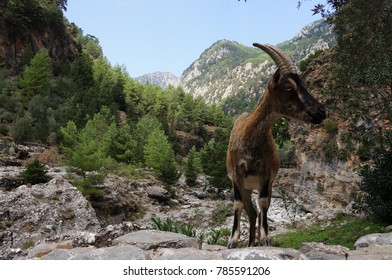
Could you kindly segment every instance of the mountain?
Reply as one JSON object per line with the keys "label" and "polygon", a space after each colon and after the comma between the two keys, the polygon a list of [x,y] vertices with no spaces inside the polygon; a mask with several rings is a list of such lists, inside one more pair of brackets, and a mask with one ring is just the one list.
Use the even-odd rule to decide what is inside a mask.
{"label": "mountain", "polygon": [[180,78],[169,72],[153,72],[155,73],[150,73],[140,76],[134,79],[144,84],[148,83],[156,85],[166,89],[170,85],[174,87],[178,87],[180,84]]}
{"label": "mountain", "polygon": [[[262,88],[268,79],[276,69],[275,65],[268,55],[259,49],[242,45],[236,42],[225,40],[220,40],[202,53],[200,57],[187,68],[183,73],[181,77],[181,85],[185,91],[197,96],[202,96],[209,103],[221,103],[227,112],[232,113],[251,107],[257,102]],[[316,51],[331,48],[336,42],[331,26],[324,22],[323,20],[319,20],[308,25],[299,31],[295,37],[278,45],[289,54],[296,63],[305,58],[310,54]]]}

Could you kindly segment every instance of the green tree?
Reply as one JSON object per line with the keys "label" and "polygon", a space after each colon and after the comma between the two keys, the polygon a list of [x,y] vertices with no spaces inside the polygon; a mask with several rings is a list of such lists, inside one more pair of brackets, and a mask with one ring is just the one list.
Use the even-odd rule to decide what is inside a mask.
{"label": "green tree", "polygon": [[222,190],[231,186],[230,180],[227,175],[226,166],[226,157],[230,131],[230,129],[220,128],[216,130],[214,138],[202,149],[201,154],[201,159],[204,173],[209,176],[209,182],[216,187]]}
{"label": "green tree", "polygon": [[25,70],[21,79],[20,84],[22,91],[22,101],[26,104],[31,100],[33,96],[38,95],[48,95],[50,88],[50,80],[52,76],[51,69],[51,58],[50,58],[47,50],[42,50],[37,52],[30,62],[30,64]]}
{"label": "green tree", "polygon": [[168,183],[173,183],[177,180],[178,176],[178,169],[173,149],[166,136],[161,129],[154,129],[149,136],[146,143],[144,148],[144,152],[145,162],[147,166],[152,168],[159,178]]}
{"label": "green tree", "polygon": [[47,170],[45,166],[42,164],[36,159],[31,163],[27,164],[25,171],[21,172],[20,175],[24,180],[26,184],[27,183],[35,184],[44,183],[48,182],[50,178],[47,174]]}
{"label": "green tree", "polygon": [[189,186],[195,186],[196,184],[197,175],[202,171],[202,168],[200,159],[195,147],[193,146],[191,150],[189,152],[185,160],[185,170],[186,184]]}
{"label": "green tree", "polygon": [[392,223],[392,152],[388,151],[375,160],[373,166],[367,165],[361,169],[360,174],[363,178],[360,184],[361,191],[364,191],[365,197],[365,201],[374,215],[383,222]]}
{"label": "green tree", "polygon": [[136,148],[137,142],[131,137],[131,130],[129,125],[123,125],[117,128],[111,126],[112,130],[110,133],[110,137],[111,139],[109,147],[109,155],[118,162],[123,162],[128,164],[135,161],[134,155]]}
{"label": "green tree", "polygon": [[28,113],[24,113],[24,115],[17,118],[13,124],[12,130],[12,134],[16,142],[21,143],[30,141],[34,139],[34,136],[32,132],[33,128],[33,118],[32,118],[30,113],[26,112]]}
{"label": "green tree", "polygon": [[390,31],[392,24],[392,1],[388,0],[367,1],[363,0],[351,0],[339,9],[334,19],[338,45],[336,56],[339,67],[334,76],[334,80],[331,87],[331,92],[339,92],[336,98],[339,103],[344,105],[344,110],[340,111],[342,118],[351,120],[350,136],[357,141],[367,146],[372,147],[371,152],[372,157],[376,158],[381,154],[391,149],[392,143],[392,136],[390,130],[385,128],[385,126],[373,120],[381,119],[388,123],[392,122],[392,105],[391,101],[392,81],[392,44],[392,35]]}
{"label": "green tree", "polygon": [[63,139],[61,147],[72,165],[89,171],[96,170],[103,168],[107,169],[114,163],[113,159],[109,156],[110,146],[112,138],[110,137],[114,134],[115,124],[110,116],[107,109],[103,108],[100,113],[96,113],[92,119],[88,121],[84,128],[78,131],[75,124],[71,120],[66,127],[61,128],[61,132]]}
{"label": "green tree", "polygon": [[136,143],[135,156],[135,160],[134,158],[135,163],[144,163],[145,158],[144,153],[144,148],[151,133],[157,129],[161,129],[161,125],[156,119],[156,118],[150,116],[150,115],[146,115],[140,119],[136,126],[136,130],[134,136],[134,138],[137,144]]}

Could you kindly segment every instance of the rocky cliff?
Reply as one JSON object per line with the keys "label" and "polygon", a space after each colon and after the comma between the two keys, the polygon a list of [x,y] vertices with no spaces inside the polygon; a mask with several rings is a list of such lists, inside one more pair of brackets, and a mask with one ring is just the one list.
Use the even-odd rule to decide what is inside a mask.
{"label": "rocky cliff", "polygon": [[[79,45],[76,38],[75,31],[75,26],[68,23],[63,17],[62,11],[52,3],[41,5],[37,2],[29,3],[19,2],[13,2],[0,4],[0,68],[5,68],[15,72],[28,61],[39,49],[47,49],[50,55],[56,63],[62,63],[67,61],[76,59],[79,53]],[[52,66],[56,69],[56,64]]]}

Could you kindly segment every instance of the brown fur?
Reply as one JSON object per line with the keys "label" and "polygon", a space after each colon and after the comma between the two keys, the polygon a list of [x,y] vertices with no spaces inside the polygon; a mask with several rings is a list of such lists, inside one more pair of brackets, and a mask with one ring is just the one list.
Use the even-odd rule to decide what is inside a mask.
{"label": "brown fur", "polygon": [[[257,238],[259,245],[270,245],[270,240],[268,232],[267,212],[271,201],[272,184],[279,168],[279,159],[271,128],[274,123],[282,116],[286,116],[314,123],[320,123],[325,117],[325,108],[313,98],[307,91],[301,78],[295,73],[281,75],[279,69],[269,81],[262,99],[251,114],[245,113],[238,117],[231,132],[226,163],[228,175],[232,181],[234,192],[234,223],[229,248],[234,248],[238,241],[240,233],[240,219],[242,210],[245,209],[249,218],[250,227],[248,247],[256,245],[256,220],[258,217],[259,229]],[[258,190],[259,196],[258,202],[261,213],[257,213],[251,202],[251,194],[254,189]]]}

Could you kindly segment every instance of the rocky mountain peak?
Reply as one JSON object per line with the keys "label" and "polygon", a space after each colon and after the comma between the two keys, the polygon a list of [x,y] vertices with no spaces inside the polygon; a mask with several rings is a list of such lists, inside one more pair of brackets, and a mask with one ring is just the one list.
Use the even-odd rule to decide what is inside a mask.
{"label": "rocky mountain peak", "polygon": [[[248,104],[255,103],[260,97],[260,93],[264,84],[274,71],[276,67],[268,55],[258,49],[242,45],[234,41],[224,40],[219,40],[201,54],[201,56],[184,71],[181,77],[181,86],[188,92],[196,96],[203,96],[208,103],[221,103],[227,98],[245,100]],[[296,63],[303,59],[308,55],[318,50],[322,50],[330,48],[335,44],[335,39],[332,31],[332,27],[322,20],[318,20],[302,28],[295,37],[278,45],[292,57]]]}
{"label": "rocky mountain peak", "polygon": [[156,85],[166,89],[170,86],[177,87],[180,85],[180,78],[173,74],[174,73],[166,72],[155,72],[151,73],[148,73],[144,75],[140,76],[134,79],[140,82],[145,84],[148,83]]}

